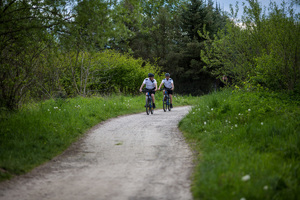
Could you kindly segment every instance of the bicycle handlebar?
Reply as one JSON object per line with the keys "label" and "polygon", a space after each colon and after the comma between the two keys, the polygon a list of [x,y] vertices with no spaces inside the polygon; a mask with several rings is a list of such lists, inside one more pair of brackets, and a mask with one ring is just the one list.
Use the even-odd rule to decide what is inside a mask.
{"label": "bicycle handlebar", "polygon": [[154,91],[154,89],[143,89],[142,92],[147,92]]}

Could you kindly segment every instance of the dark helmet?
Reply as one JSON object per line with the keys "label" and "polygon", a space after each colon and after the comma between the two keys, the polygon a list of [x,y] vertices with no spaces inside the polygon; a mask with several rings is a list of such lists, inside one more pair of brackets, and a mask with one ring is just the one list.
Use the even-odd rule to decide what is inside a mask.
{"label": "dark helmet", "polygon": [[170,77],[170,74],[168,73],[165,74],[166,77]]}
{"label": "dark helmet", "polygon": [[154,77],[154,74],[150,73],[149,72],[148,77]]}

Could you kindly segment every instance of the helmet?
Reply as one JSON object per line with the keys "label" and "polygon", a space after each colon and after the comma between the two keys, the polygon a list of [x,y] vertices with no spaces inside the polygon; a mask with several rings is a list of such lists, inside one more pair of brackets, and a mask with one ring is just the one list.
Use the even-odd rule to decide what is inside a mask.
{"label": "helmet", "polygon": [[154,74],[150,73],[149,72],[148,77],[154,77]]}
{"label": "helmet", "polygon": [[166,77],[170,77],[170,74],[168,73],[165,74]]}

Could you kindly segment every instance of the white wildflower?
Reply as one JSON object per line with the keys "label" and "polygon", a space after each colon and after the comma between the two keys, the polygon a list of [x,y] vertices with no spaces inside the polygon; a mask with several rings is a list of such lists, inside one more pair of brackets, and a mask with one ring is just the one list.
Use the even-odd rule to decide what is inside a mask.
{"label": "white wildflower", "polygon": [[58,109],[58,107],[54,107],[54,109]]}
{"label": "white wildflower", "polygon": [[204,125],[206,125],[206,122],[204,122]]}
{"label": "white wildflower", "polygon": [[235,127],[238,127],[237,123],[236,125],[235,123]]}
{"label": "white wildflower", "polygon": [[231,122],[232,121],[227,122],[230,124]]}
{"label": "white wildflower", "polygon": [[262,188],[265,190],[268,190],[268,185],[266,185]]}
{"label": "white wildflower", "polygon": [[251,110],[252,109],[248,109],[249,113]]}
{"label": "white wildflower", "polygon": [[242,113],[237,114],[240,116],[241,114]]}
{"label": "white wildflower", "polygon": [[211,108],[211,112],[212,111],[215,109]]}
{"label": "white wildflower", "polygon": [[195,114],[195,112],[191,113],[194,114]]}
{"label": "white wildflower", "polygon": [[226,124],[228,121],[229,120],[225,120]]}
{"label": "white wildflower", "polygon": [[50,109],[47,110],[50,111]]}
{"label": "white wildflower", "polygon": [[247,181],[250,180],[250,175],[246,175],[244,176],[243,176],[241,180],[243,181]]}
{"label": "white wildflower", "polygon": [[239,200],[245,200],[247,199],[243,197]]}
{"label": "white wildflower", "polygon": [[261,122],[261,126],[262,125],[265,123]]}

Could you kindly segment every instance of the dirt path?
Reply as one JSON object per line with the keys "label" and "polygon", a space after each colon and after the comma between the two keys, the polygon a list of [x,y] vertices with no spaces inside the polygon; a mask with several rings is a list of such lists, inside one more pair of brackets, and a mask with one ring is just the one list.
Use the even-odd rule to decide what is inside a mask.
{"label": "dirt path", "polygon": [[178,107],[169,112],[165,113],[161,110],[156,110],[154,116],[148,116],[144,113],[120,117],[109,120],[93,128],[85,137],[75,144],[70,147],[65,153],[42,166],[37,168],[28,174],[0,184],[0,200],[42,200],[44,199],[59,200],[153,200],[164,199],[177,200],[185,200],[192,199],[190,192],[190,182],[189,178],[192,167],[192,154],[188,146],[184,141],[182,135],[177,128],[177,124],[188,111],[190,107]]}

